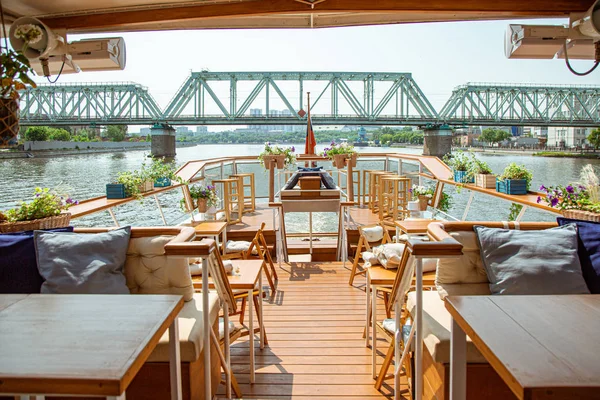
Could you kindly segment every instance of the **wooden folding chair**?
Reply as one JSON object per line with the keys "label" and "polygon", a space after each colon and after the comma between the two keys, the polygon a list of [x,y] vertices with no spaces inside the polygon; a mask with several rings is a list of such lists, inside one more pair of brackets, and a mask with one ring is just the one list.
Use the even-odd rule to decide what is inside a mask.
{"label": "wooden folding chair", "polygon": [[378,226],[382,227],[383,231],[383,237],[381,240],[381,244],[390,243],[392,242],[391,238],[384,224],[381,222],[377,224],[370,226],[359,226],[358,228],[360,237],[358,243],[352,267],[351,274],[349,281],[349,285],[353,285],[353,282],[356,275],[362,275],[366,273],[366,269],[362,269],[362,265],[360,271],[358,270],[359,266],[359,259],[362,258],[362,251],[371,251],[371,246],[364,233],[364,229],[369,228],[373,228]]}
{"label": "wooden folding chair", "polygon": [[[409,350],[414,332],[415,321],[412,321],[407,343],[404,342],[404,329],[408,314],[405,306],[407,294],[413,285],[414,271],[414,260],[408,247],[405,247],[392,288],[391,287],[389,300],[386,306],[386,313],[389,314],[394,310],[395,314],[395,321],[388,317],[385,321],[377,322],[377,329],[385,335],[390,343],[383,363],[376,380],[375,389],[380,390],[384,380],[389,378],[394,377],[395,399],[399,399],[399,381],[401,372],[400,369],[404,366],[404,373],[410,380],[410,357]],[[394,358],[396,363],[393,375],[388,375],[387,372]],[[395,326],[392,329],[389,324],[398,325],[398,331]],[[403,354],[399,357],[401,351]]]}
{"label": "wooden folding chair", "polygon": [[[249,247],[246,251],[242,251],[233,253],[225,253],[222,259],[249,259],[257,257],[263,260],[264,271],[268,281],[272,296],[277,291],[273,280],[278,280],[277,272],[263,233],[265,228],[265,223],[263,222],[251,242]],[[252,254],[255,248],[258,254]]]}

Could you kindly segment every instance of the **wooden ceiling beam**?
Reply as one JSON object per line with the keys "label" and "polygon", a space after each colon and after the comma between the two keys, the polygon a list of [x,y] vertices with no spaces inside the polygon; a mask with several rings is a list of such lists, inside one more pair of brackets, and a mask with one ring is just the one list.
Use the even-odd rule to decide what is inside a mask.
{"label": "wooden ceiling beam", "polygon": [[76,31],[141,24],[198,19],[259,16],[283,14],[340,13],[389,13],[422,12],[445,13],[475,13],[486,18],[502,18],[503,14],[512,17],[561,17],[573,12],[584,12],[593,4],[593,0],[450,0],[329,0],[317,4],[312,8],[305,4],[291,0],[251,0],[231,3],[199,5],[199,4],[167,8],[153,8],[118,12],[92,13],[77,15],[44,18],[43,20],[49,27]]}

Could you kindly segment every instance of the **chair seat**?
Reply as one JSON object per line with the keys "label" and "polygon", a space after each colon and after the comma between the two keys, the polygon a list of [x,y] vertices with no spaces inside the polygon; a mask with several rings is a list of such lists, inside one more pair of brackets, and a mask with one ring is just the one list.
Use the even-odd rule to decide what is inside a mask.
{"label": "chair seat", "polygon": [[[381,329],[383,331],[387,334],[389,338],[393,338],[395,331],[395,319],[389,318],[377,323],[377,324]],[[412,326],[408,324],[402,325],[402,337],[403,343],[407,343],[410,333]]]}
{"label": "chair seat", "polygon": [[[237,338],[241,337],[241,332],[243,328],[241,325],[236,324],[230,320],[229,323],[229,335],[231,343],[237,339]],[[219,336],[219,340],[222,341],[224,340],[224,328],[225,326],[223,317],[219,317],[219,325],[218,330]]]}
{"label": "chair seat", "polygon": [[[183,308],[178,316],[179,337],[181,357],[182,362],[192,362],[197,360],[200,356],[203,349],[204,330],[203,325],[202,294],[195,293],[191,301],[185,302]],[[162,336],[148,359],[149,362],[169,362],[170,358],[169,337],[168,329]],[[220,307],[217,294],[210,293],[209,296],[209,319],[212,326],[217,319]]]}
{"label": "chair seat", "polygon": [[[445,307],[444,303],[437,291],[425,291],[422,293],[423,305],[423,332],[424,344],[435,362],[447,364],[450,362],[450,338],[451,316]],[[466,358],[468,363],[487,363],[487,361],[481,354],[472,342],[467,336],[467,347]],[[407,302],[407,308],[414,317],[416,301],[416,292],[409,292]]]}
{"label": "chair seat", "polygon": [[[367,270],[371,280],[372,284],[377,285],[392,285],[398,271],[394,269],[386,269],[382,267],[377,266],[373,266]],[[423,273],[423,286],[435,286],[435,271],[431,272],[427,272]],[[413,276],[413,286],[416,280]]]}

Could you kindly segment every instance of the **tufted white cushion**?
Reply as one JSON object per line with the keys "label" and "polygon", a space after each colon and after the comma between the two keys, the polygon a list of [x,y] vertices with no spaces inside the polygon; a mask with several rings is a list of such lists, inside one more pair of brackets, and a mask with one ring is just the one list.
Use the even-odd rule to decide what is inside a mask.
{"label": "tufted white cushion", "polygon": [[130,240],[125,265],[125,273],[127,286],[132,294],[176,294],[183,295],[185,301],[191,300],[194,294],[194,290],[188,265],[188,259],[170,258],[164,255],[164,245],[172,240],[173,236],[156,236],[150,237],[135,238]]}
{"label": "tufted white cushion", "polygon": [[379,264],[379,261],[377,257],[373,252],[365,251],[360,254],[362,258],[365,262],[364,268]]}
{"label": "tufted white cushion", "polygon": [[380,263],[384,268],[388,268],[387,266],[388,262],[392,262],[391,268],[397,268],[404,250],[405,245],[401,243],[388,243],[381,245],[374,248],[373,252],[377,257]]}
{"label": "tufted white cushion", "polygon": [[382,226],[373,226],[375,227],[366,228],[362,228],[362,232],[364,236],[369,243],[374,242],[376,242],[382,240],[384,236],[384,230]]}
{"label": "tufted white cushion", "polygon": [[439,292],[444,293],[448,292],[443,285],[452,284],[488,284],[488,279],[481,259],[480,252],[476,237],[475,232],[471,231],[461,231],[459,232],[451,232],[450,235],[463,245],[463,255],[458,258],[439,259],[437,264],[436,277],[436,285]]}
{"label": "tufted white cushion", "polygon": [[[193,263],[189,263],[189,269],[190,275],[195,276],[202,276],[202,260],[200,257],[198,260]],[[233,262],[230,260],[222,260],[225,271],[229,274],[233,274]]]}

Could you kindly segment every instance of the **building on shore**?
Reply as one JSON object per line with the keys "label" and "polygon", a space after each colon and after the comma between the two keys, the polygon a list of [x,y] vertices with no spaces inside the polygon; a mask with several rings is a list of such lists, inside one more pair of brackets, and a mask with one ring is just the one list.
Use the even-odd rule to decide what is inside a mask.
{"label": "building on shore", "polygon": [[548,140],[547,141],[547,146],[552,147],[562,147],[566,148],[579,147],[586,147],[590,143],[586,140],[592,130],[591,128],[569,127],[549,127],[547,133]]}

